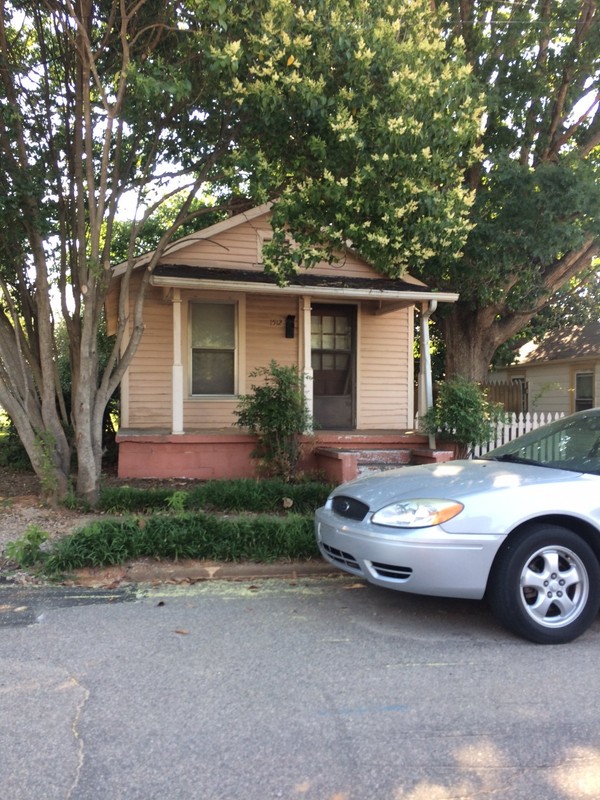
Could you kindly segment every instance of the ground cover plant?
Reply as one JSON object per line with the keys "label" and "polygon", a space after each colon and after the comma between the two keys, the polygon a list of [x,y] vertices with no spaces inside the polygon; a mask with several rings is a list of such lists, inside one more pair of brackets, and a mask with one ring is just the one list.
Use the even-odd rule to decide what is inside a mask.
{"label": "ground cover plant", "polygon": [[280,480],[224,480],[196,484],[184,490],[176,485],[171,488],[106,487],[101,493],[101,507],[110,516],[83,526],[67,536],[50,541],[43,531],[29,529],[20,540],[9,543],[5,553],[24,568],[33,568],[48,576],[56,576],[84,567],[113,566],[135,558],[174,559],[204,559],[216,561],[247,561],[266,563],[278,560],[304,560],[318,556],[313,530],[313,512],[325,500],[332,486],[314,481],[290,485]]}
{"label": "ground cover plant", "polygon": [[159,559],[204,559],[229,562],[244,561],[267,563],[281,559],[302,560],[318,556],[314,538],[312,517],[293,514],[285,517],[257,516],[224,517],[198,512],[156,513],[146,517],[129,516],[119,519],[111,519],[95,522],[57,541],[42,562],[43,571],[50,576],[84,567],[97,567],[118,564],[130,559],[149,557]]}
{"label": "ground cover plant", "polygon": [[197,484],[185,489],[175,486],[171,488],[143,488],[123,486],[118,487],[108,486],[101,488],[99,508],[107,513],[124,512],[142,512],[169,507],[174,510],[197,510],[231,512],[276,513],[288,509],[296,513],[311,513],[324,502],[332,488],[329,484],[317,481],[307,481],[293,484],[277,479],[263,480],[239,479],[235,480],[215,480]]}

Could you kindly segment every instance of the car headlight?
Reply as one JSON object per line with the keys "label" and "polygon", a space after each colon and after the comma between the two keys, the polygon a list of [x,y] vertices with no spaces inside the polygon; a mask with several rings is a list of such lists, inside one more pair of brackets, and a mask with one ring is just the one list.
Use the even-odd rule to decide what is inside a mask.
{"label": "car headlight", "polygon": [[456,501],[440,499],[413,499],[393,503],[382,508],[373,514],[371,521],[376,524],[392,527],[405,528],[415,528],[428,527],[441,524],[451,519],[460,513],[464,508],[463,504]]}

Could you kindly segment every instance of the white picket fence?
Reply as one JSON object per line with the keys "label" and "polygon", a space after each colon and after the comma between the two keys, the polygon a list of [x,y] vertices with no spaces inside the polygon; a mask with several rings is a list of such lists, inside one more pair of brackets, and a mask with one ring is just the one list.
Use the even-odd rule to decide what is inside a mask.
{"label": "white picket fence", "polygon": [[564,412],[528,412],[519,414],[513,413],[509,415],[509,422],[498,424],[495,438],[482,445],[474,447],[473,452],[473,457],[477,457],[486,453],[498,446],[510,441],[525,433],[565,416]]}

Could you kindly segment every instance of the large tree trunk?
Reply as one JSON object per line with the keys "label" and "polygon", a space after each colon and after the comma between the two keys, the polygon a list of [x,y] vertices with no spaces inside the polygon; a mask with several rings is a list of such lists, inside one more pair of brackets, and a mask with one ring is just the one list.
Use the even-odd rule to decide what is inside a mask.
{"label": "large tree trunk", "polygon": [[55,435],[44,426],[38,403],[34,400],[25,406],[4,386],[0,385],[0,403],[8,413],[16,429],[22,444],[26,451],[33,469],[40,481],[43,496],[47,501],[54,502],[65,499],[69,490],[70,447],[62,431]]}
{"label": "large tree trunk", "polygon": [[446,347],[445,366],[446,378],[461,376],[473,381],[482,382],[486,380],[489,364],[499,344],[497,331],[493,321],[493,316],[488,309],[473,309],[459,301],[452,308],[438,323],[442,331]]}
{"label": "large tree trunk", "polygon": [[589,269],[600,250],[600,242],[589,235],[580,248],[566,253],[562,258],[545,268],[543,276],[544,292],[540,292],[530,307],[517,310],[511,308],[507,298],[512,285],[507,283],[504,294],[497,303],[478,308],[471,302],[460,300],[435,319],[442,333],[446,347],[445,364],[446,379],[459,375],[471,380],[482,382],[486,381],[492,359],[497,349],[524,328],[531,319],[548,303],[550,298],[571,278]]}

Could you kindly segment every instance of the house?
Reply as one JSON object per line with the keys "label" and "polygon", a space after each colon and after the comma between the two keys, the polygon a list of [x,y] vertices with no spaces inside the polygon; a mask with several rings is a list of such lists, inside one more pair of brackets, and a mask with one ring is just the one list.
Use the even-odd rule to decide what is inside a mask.
{"label": "house", "polygon": [[[412,450],[428,443],[414,431],[414,385],[413,330],[415,307],[421,310],[423,335],[428,342],[428,319],[438,302],[455,302],[457,294],[434,292],[409,275],[398,281],[384,278],[350,250],[335,265],[322,264],[302,272],[284,288],[263,271],[261,256],[263,242],[271,236],[269,204],[236,215],[173,243],[152,272],[144,309],[144,334],[122,384],[118,471],[121,477],[182,477],[203,479],[253,476],[253,438],[236,426],[238,397],[250,391],[250,372],[275,360],[279,364],[296,365],[304,376],[307,402],[315,423],[311,453],[302,467],[322,470],[334,480],[345,480],[356,475],[358,450],[375,450],[377,459],[387,450],[406,462]],[[106,306],[109,334],[116,330],[120,285],[126,266],[116,266]],[[420,404],[423,409],[431,395],[431,382],[427,359],[422,359]],[[140,258],[133,273],[129,295],[129,309],[151,254]]]}
{"label": "house", "polygon": [[561,328],[548,332],[539,343],[529,342],[520,348],[516,363],[489,376],[491,382],[504,381],[519,383],[526,388],[526,411],[563,412],[567,414],[597,406],[600,402],[600,322],[596,321],[580,327]]}

